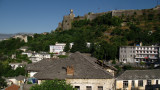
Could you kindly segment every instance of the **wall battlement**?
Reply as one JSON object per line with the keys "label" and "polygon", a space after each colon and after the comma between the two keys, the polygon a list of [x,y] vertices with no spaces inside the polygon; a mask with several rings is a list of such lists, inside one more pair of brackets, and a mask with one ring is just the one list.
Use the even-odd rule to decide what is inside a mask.
{"label": "wall battlement", "polygon": [[[71,8],[70,13],[70,14],[63,17],[63,20],[61,24],[60,22],[57,29],[68,30],[72,28],[72,22],[75,20],[84,20],[85,19],[92,20],[99,16],[101,16],[105,14],[111,13],[113,17],[114,16],[118,16],[117,17],[124,15],[125,16],[131,16],[135,14],[138,15],[143,15],[143,10],[114,10],[106,12],[98,13],[90,13],[83,15],[85,16],[81,16],[75,17],[74,13],[73,15],[73,10]],[[156,6],[157,7],[150,9],[153,10],[160,10],[160,5]],[[146,10],[150,10],[148,9],[143,9]]]}

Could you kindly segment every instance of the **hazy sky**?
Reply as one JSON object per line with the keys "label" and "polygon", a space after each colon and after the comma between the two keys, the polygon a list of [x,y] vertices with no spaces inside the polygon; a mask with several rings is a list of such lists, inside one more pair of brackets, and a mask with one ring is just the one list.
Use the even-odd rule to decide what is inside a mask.
{"label": "hazy sky", "polygon": [[157,2],[156,0],[0,0],[0,33],[14,33],[23,32],[36,33],[49,32],[56,29],[58,25],[58,23],[62,21],[64,15],[68,15],[70,9],[73,9],[76,16],[83,16],[83,15],[88,13],[89,12],[93,12],[95,13],[100,12],[104,12],[113,10],[118,9],[147,9],[152,8],[156,6]]}

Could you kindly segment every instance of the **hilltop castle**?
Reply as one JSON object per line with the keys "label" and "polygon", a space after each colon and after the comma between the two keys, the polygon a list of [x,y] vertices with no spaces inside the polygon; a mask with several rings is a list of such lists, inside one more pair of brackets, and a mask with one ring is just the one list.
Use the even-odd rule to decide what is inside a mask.
{"label": "hilltop castle", "polygon": [[70,11],[70,14],[63,17],[63,20],[61,24],[60,22],[57,29],[66,30],[68,30],[72,28],[72,22],[75,20],[84,20],[85,19],[92,20],[99,16],[110,13],[113,15],[111,16],[122,16],[120,15],[130,16],[134,15],[136,12],[136,15],[143,15],[144,11],[147,10],[154,10],[159,11],[158,13],[160,13],[160,11],[159,12],[160,9],[160,5],[156,6],[155,8],[149,9],[135,10],[114,10],[106,12],[98,13],[90,13],[86,14],[83,16],[81,16],[75,17],[75,13],[74,15],[72,8]]}

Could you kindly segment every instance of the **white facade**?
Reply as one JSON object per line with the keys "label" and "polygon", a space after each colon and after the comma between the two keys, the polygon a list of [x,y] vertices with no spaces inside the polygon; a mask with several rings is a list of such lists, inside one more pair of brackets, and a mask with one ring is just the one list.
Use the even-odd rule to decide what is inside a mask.
{"label": "white facade", "polygon": [[32,71],[30,72],[29,73],[29,77],[34,77],[34,76],[37,72]]}
{"label": "white facade", "polygon": [[26,56],[31,57],[32,55],[32,53],[30,52],[22,52],[22,55],[28,55]]}
{"label": "white facade", "polygon": [[[64,50],[66,43],[57,43],[54,45],[50,45],[50,53],[61,54],[63,51],[64,53]],[[88,48],[90,47],[91,43],[88,42],[86,43]],[[69,46],[70,44],[69,48],[70,46],[70,50],[74,44],[75,43],[70,43]]]}
{"label": "white facade", "polygon": [[12,68],[13,69],[15,70],[16,69],[19,67],[23,67],[19,65],[23,63],[9,63],[9,64]]}
{"label": "white facade", "polygon": [[38,62],[43,59],[47,59],[51,58],[51,55],[46,53],[36,53],[32,54],[32,55],[29,59],[33,62]]}
{"label": "white facade", "polygon": [[121,48],[120,46],[119,55],[119,61],[125,63],[133,63],[148,62],[155,62],[159,60],[160,56],[160,47],[158,46],[122,46]]}
{"label": "white facade", "polygon": [[50,53],[60,54],[61,51],[62,53],[66,44],[64,43],[57,43],[54,45],[50,45]]}

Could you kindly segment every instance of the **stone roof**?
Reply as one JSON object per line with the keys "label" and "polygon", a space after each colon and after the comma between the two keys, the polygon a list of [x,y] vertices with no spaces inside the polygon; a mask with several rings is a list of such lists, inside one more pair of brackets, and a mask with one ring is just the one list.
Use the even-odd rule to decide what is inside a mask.
{"label": "stone roof", "polygon": [[39,71],[37,72],[42,71],[47,69],[45,68],[51,67],[54,63],[54,61],[53,63],[54,59],[44,59],[38,62],[26,65],[26,70],[31,71]]}
{"label": "stone roof", "polygon": [[26,77],[21,75],[18,76],[14,78],[19,81],[22,80],[26,79]]}
{"label": "stone roof", "polygon": [[154,69],[152,70],[128,70],[124,72],[124,73],[117,77],[117,80],[134,80],[147,79],[160,79],[160,70],[158,69]]}
{"label": "stone roof", "polygon": [[[53,78],[64,79],[68,78],[71,79],[110,79],[114,77],[108,72],[102,69],[99,65],[95,63],[97,59],[95,58],[84,55],[78,52],[77,52],[73,54],[67,58],[59,59],[55,60],[51,60],[48,62],[43,61],[45,60],[38,62],[40,63],[34,64],[37,66],[33,66],[34,70],[41,71],[35,74],[35,78],[44,80],[49,79],[55,79]],[[66,74],[66,70],[68,66],[73,66],[74,70],[74,75],[68,75]],[[30,70],[31,70],[31,66],[30,68],[27,69]],[[43,65],[43,69],[42,67]],[[41,70],[40,69],[41,67]]]}

